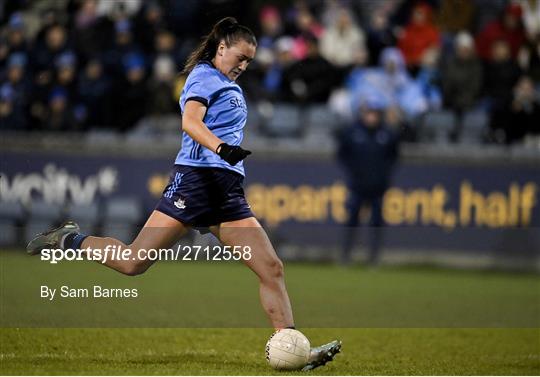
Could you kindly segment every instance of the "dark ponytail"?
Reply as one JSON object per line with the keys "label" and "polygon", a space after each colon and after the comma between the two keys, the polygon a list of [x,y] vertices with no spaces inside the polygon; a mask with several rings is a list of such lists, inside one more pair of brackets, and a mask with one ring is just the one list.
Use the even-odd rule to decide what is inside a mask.
{"label": "dark ponytail", "polygon": [[215,24],[210,34],[206,35],[196,49],[189,55],[184,68],[181,74],[189,74],[192,70],[200,61],[213,59],[216,53],[220,42],[223,41],[229,47],[240,40],[243,40],[257,47],[257,42],[255,36],[251,30],[245,26],[239,24],[235,18],[231,17],[226,17]]}

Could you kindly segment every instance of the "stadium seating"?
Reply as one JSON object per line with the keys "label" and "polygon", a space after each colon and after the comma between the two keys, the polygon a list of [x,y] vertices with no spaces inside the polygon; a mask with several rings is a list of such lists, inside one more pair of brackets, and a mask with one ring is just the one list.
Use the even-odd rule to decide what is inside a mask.
{"label": "stadium seating", "polygon": [[446,143],[450,132],[455,126],[456,122],[456,118],[453,112],[444,110],[441,111],[428,113],[424,117],[419,130],[418,137],[419,141],[424,142],[428,142],[430,141],[438,143]]}
{"label": "stadium seating", "polygon": [[110,129],[92,129],[87,132],[85,139],[89,145],[97,145],[104,144],[111,145],[116,144],[120,142],[121,138],[117,131]]}
{"label": "stadium seating", "polygon": [[247,117],[246,126],[248,129],[248,133],[256,133],[260,132],[261,120],[261,115],[259,111],[258,110],[258,103],[254,102],[250,102],[247,104],[248,110]]}
{"label": "stadium seating", "polygon": [[307,115],[307,123],[310,130],[314,129],[319,130],[325,130],[328,134],[330,130],[337,128],[340,124],[341,121],[339,117],[334,114],[327,105],[313,105],[308,108]]}
{"label": "stadium seating", "polygon": [[325,105],[312,105],[307,108],[306,119],[307,126],[305,132],[305,137],[302,144],[306,148],[310,150],[319,150],[324,149],[325,151],[332,152],[335,147],[335,142],[332,136],[334,130],[338,128],[342,125],[342,119],[331,111],[329,107]]}
{"label": "stadium seating", "polygon": [[463,124],[460,142],[470,144],[477,144],[481,143],[487,131],[488,124],[489,118],[487,113],[483,110],[472,110],[464,114],[463,120]]}
{"label": "stadium seating", "polygon": [[261,127],[263,132],[269,136],[278,137],[297,137],[301,136],[303,132],[302,111],[297,105],[282,103],[272,104],[269,103],[257,106],[261,116]]}

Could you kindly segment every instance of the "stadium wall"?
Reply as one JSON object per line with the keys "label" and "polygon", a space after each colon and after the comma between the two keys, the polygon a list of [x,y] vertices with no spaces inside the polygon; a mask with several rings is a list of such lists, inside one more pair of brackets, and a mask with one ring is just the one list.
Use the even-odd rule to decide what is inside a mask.
{"label": "stadium wall", "polygon": [[[538,199],[540,184],[540,170],[535,163],[496,163],[409,158],[402,159],[396,170],[392,185],[385,195],[383,209],[384,220],[389,224],[384,239],[386,257],[396,260],[443,261],[464,261],[463,265],[484,264],[538,266],[540,251],[540,206]],[[266,227],[280,250],[287,258],[308,259],[333,259],[341,243],[347,193],[343,172],[332,158],[324,156],[282,159],[250,158],[246,165],[247,172],[246,193],[253,210]],[[146,212],[151,211],[167,181],[172,162],[170,157],[156,156],[132,156],[71,153],[48,151],[37,152],[4,150],[0,154],[2,162],[0,185],[0,202],[18,201],[29,207],[38,200],[64,207],[103,201],[118,197],[139,199]],[[367,211],[360,215],[367,218]]]}

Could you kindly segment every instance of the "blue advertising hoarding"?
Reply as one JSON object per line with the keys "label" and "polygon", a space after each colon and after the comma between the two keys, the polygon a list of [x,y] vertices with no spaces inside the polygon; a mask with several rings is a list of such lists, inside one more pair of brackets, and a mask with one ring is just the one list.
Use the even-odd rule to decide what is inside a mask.
{"label": "blue advertising hoarding", "polygon": [[[507,166],[452,164],[437,164],[402,162],[396,169],[391,186],[384,196],[383,216],[390,229],[386,242],[389,247],[486,250],[494,250],[505,244],[509,247],[536,253],[539,246],[540,205],[537,200],[540,187],[540,168],[516,165]],[[35,152],[31,153],[1,152],[0,201],[20,201],[27,206],[39,199],[62,206],[72,203],[85,204],[113,197],[138,197],[147,211],[151,211],[167,181],[173,161],[166,158],[85,156]],[[246,194],[254,212],[263,223],[290,242],[303,244],[336,245],[341,237],[340,225],[344,222],[347,193],[343,172],[335,161],[319,159],[296,159],[284,161],[271,161],[252,158],[247,161]]]}

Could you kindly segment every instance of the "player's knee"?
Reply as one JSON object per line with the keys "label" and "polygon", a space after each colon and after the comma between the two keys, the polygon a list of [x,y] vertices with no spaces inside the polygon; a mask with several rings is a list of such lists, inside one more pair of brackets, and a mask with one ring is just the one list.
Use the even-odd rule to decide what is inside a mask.
{"label": "player's knee", "polygon": [[284,269],[283,264],[280,259],[276,258],[274,259],[268,263],[267,268],[267,278],[274,280],[282,279],[284,275]]}

